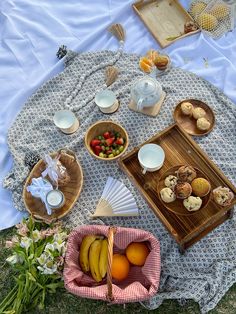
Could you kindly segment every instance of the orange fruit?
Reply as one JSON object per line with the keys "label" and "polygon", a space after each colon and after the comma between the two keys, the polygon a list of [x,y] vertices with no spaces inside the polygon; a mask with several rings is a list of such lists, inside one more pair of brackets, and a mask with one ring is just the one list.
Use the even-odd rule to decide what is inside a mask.
{"label": "orange fruit", "polygon": [[143,266],[149,253],[150,252],[148,248],[144,243],[136,242],[132,242],[131,245],[130,243],[126,249],[126,254],[127,258],[129,261],[131,263],[138,266]]}
{"label": "orange fruit", "polygon": [[140,58],[139,65],[141,69],[142,70],[147,73],[150,73],[152,71],[153,63],[152,61],[145,57],[141,57],[143,58]]}
{"label": "orange fruit", "polygon": [[146,55],[146,56],[149,60],[153,62],[158,56],[160,54],[155,50],[152,49],[148,51]]}
{"label": "orange fruit", "polygon": [[128,260],[125,255],[118,254],[114,254],[113,257],[112,263],[111,272],[113,278],[118,280],[121,281],[127,278],[130,269],[130,265]]}

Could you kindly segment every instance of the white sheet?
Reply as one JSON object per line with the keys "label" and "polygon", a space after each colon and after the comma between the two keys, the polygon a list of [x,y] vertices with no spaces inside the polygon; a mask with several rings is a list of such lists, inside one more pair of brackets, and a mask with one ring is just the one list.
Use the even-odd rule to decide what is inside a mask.
{"label": "white sheet", "polygon": [[[126,30],[127,38],[125,45],[125,51],[133,53],[144,54],[151,48],[161,50],[157,43],[140,20],[133,11],[131,4],[135,1],[129,0],[98,0],[91,2],[84,0],[69,0],[61,2],[57,0],[3,0],[0,4],[0,101],[0,209],[0,229],[8,228],[21,220],[23,213],[19,213],[12,205],[10,192],[2,189],[2,181],[5,175],[12,167],[12,159],[7,146],[7,131],[27,99],[42,83],[63,70],[63,61],[58,61],[55,54],[61,44],[67,45],[70,49],[78,51],[93,51],[107,49],[116,50],[117,42],[106,30],[109,25],[115,22],[121,23]],[[170,55],[173,65],[191,71],[204,78],[219,88],[236,104],[236,28],[234,31],[217,40],[208,37],[201,33],[180,40],[163,50]],[[180,0],[182,4],[187,7],[189,0]]]}

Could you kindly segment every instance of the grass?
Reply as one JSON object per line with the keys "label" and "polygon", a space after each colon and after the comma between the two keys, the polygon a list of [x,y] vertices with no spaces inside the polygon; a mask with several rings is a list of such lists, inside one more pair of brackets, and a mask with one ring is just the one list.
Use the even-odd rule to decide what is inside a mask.
{"label": "grass", "polygon": [[[80,313],[85,314],[94,313],[98,314],[121,313],[139,313],[146,314],[144,313],[167,314],[196,314],[200,313],[198,304],[191,300],[187,301],[185,306],[180,306],[176,300],[166,300],[158,309],[151,311],[147,310],[138,303],[124,305],[113,305],[111,306],[104,302],[79,298],[66,292],[67,291],[63,289],[54,294],[48,295],[46,301],[46,307],[43,311],[35,310],[30,312],[30,314],[55,314],[75,314]],[[13,233],[13,229],[8,229],[0,232],[0,302],[10,290],[13,285],[13,274],[9,266],[5,263],[5,259],[9,254],[8,250],[4,248],[5,239],[10,238]],[[221,300],[215,309],[209,312],[211,314],[236,314],[236,285],[235,283]]]}

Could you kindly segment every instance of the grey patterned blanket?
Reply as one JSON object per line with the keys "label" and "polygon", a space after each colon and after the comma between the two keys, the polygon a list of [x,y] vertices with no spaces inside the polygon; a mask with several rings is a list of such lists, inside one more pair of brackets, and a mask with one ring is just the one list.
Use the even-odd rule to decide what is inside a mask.
{"label": "grey patterned blanket", "polygon": [[[84,174],[84,185],[82,193],[71,213],[64,219],[70,227],[93,223],[125,226],[129,227],[142,228],[151,232],[160,240],[162,265],[161,280],[159,292],[149,301],[144,304],[148,309],[156,309],[164,299],[193,299],[199,303],[201,312],[205,313],[214,307],[232,284],[236,282],[236,216],[225,222],[188,250],[184,255],[180,255],[177,245],[125,175],[119,168],[116,161],[112,162],[102,162],[93,158],[87,151],[84,145],[84,135],[89,126],[97,120],[115,120],[124,126],[129,134],[130,140],[129,150],[138,145],[161,130],[173,123],[172,111],[178,101],[188,98],[195,98],[203,100],[211,106],[216,116],[216,126],[208,136],[194,139],[234,184],[236,179],[236,156],[235,152],[236,142],[236,106],[221,92],[207,82],[193,74],[174,67],[166,74],[158,78],[167,96],[159,114],[156,118],[146,116],[129,110],[130,88],[132,83],[144,74],[138,68],[138,55],[124,54],[117,61],[116,54],[110,51],[101,52],[78,54],[69,51],[65,59],[65,70],[60,74],[43,85],[27,102],[9,131],[8,138],[9,147],[14,158],[14,167],[5,179],[4,186],[12,191],[14,206],[20,210],[24,210],[24,205],[22,201],[22,186],[30,170],[24,164],[25,155],[29,152],[34,152],[42,156],[46,152],[52,152],[64,147],[75,151],[82,166]],[[116,178],[123,182],[132,192],[140,209],[140,217],[126,218],[99,219],[91,221],[89,217],[93,212],[101,194],[108,176]],[[85,105],[85,99],[90,99],[92,94],[104,83],[104,76],[105,66],[114,62],[120,71],[118,79],[110,88],[119,95],[121,105],[118,111],[110,116],[103,115],[96,106],[92,99]],[[76,108],[75,112],[80,121],[80,129],[72,135],[66,135],[57,130],[52,121],[55,111],[65,108],[65,101],[72,95],[69,103],[72,110]],[[90,70],[97,65],[96,70]],[[85,73],[90,73],[86,78]]]}

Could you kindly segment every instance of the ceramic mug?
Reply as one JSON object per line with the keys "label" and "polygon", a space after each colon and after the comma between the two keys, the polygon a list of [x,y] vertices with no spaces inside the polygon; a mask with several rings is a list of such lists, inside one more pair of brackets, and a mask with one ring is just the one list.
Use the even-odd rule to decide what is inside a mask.
{"label": "ceramic mug", "polygon": [[75,115],[72,111],[68,110],[60,110],[56,112],[53,118],[54,123],[63,133],[67,134],[71,134],[75,132],[78,128],[79,126],[79,122]]}
{"label": "ceramic mug", "polygon": [[143,169],[142,174],[144,174],[148,171],[149,172],[153,172],[159,170],[163,165],[165,157],[165,153],[161,146],[154,144],[144,144],[140,149],[138,153],[138,159],[140,164]]}
{"label": "ceramic mug", "polygon": [[116,94],[113,92],[107,89],[105,90],[103,90],[97,93],[95,97],[95,102],[96,104],[103,113],[112,113],[116,111],[119,105],[119,103],[116,97]]}

